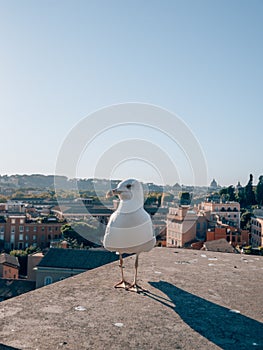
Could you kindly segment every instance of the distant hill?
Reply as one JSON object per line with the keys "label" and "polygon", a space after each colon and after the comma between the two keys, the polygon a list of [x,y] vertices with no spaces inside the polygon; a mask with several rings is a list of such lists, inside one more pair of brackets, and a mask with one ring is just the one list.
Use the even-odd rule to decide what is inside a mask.
{"label": "distant hill", "polygon": [[[85,179],[70,179],[65,176],[34,174],[29,175],[25,174],[22,175],[18,174],[13,175],[0,175],[0,193],[2,189],[12,189],[16,190],[23,189],[31,189],[43,191],[54,191],[56,185],[56,189],[71,190],[77,189],[80,191],[87,191],[97,193],[104,193],[111,189],[116,187],[121,180],[95,179],[91,178]],[[150,192],[160,193],[167,192],[177,192],[183,188],[178,183],[173,186],[167,185],[165,186],[157,185],[153,183],[144,184],[146,190]],[[189,187],[185,187],[184,190],[187,191],[193,191],[194,187],[193,186]]]}
{"label": "distant hill", "polygon": [[79,190],[94,192],[95,189],[103,192],[108,191],[111,187],[115,187],[120,180],[116,180],[112,181],[103,179],[69,179],[65,176],[47,175],[38,174],[26,175],[0,175],[0,188],[25,189],[34,189],[54,191],[56,185],[56,189],[71,190],[76,189],[76,185]]}

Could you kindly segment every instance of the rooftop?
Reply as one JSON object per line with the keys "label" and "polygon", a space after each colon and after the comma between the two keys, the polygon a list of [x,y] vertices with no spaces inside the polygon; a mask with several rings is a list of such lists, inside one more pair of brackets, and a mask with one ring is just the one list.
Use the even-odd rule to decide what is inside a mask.
{"label": "rooftop", "polygon": [[52,267],[63,268],[87,269],[93,269],[108,263],[118,260],[118,256],[114,252],[110,252],[106,250],[102,249],[90,249],[86,250],[76,249],[71,249],[51,248],[39,263],[37,267]]}
{"label": "rooftop", "polygon": [[18,267],[20,266],[18,260],[18,258],[14,256],[10,255],[6,253],[2,253],[1,255],[0,253],[0,264],[6,264],[11,266]]}
{"label": "rooftop", "polygon": [[[119,281],[120,273],[117,262],[112,263],[0,303],[0,349],[13,349],[77,349],[182,349],[191,350],[196,349],[209,350],[217,349],[234,350],[263,349],[263,324],[262,306],[263,302],[262,284],[263,272],[263,257],[168,248],[155,248],[151,252],[142,254],[139,261],[139,283],[150,291],[140,294],[112,288],[114,284]],[[132,280],[134,256],[130,256],[125,259],[125,274],[128,280]]]}

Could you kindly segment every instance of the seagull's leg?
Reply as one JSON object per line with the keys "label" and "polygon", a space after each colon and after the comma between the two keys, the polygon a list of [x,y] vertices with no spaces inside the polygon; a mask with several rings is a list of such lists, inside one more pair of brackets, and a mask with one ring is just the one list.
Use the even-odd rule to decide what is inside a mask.
{"label": "seagull's leg", "polygon": [[114,286],[116,288],[123,288],[125,289],[129,287],[130,285],[130,283],[126,281],[125,282],[123,270],[124,269],[123,264],[123,259],[121,253],[120,255],[120,265],[119,265],[121,269],[121,279],[122,277],[121,281]]}
{"label": "seagull's leg", "polygon": [[130,291],[137,292],[137,293],[141,291],[144,292],[145,292],[149,291],[143,288],[137,284],[137,280],[138,264],[139,254],[136,254],[135,265],[135,270],[134,281],[131,285],[126,288],[126,289]]}

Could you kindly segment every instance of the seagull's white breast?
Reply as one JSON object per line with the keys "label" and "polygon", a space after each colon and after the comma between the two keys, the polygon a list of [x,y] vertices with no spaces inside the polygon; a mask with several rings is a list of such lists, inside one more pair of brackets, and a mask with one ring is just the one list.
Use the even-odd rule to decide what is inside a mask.
{"label": "seagull's white breast", "polygon": [[123,213],[118,210],[112,214],[108,223],[105,234],[103,244],[106,249],[110,248],[115,250],[133,247],[144,244],[154,239],[155,239],[153,232],[152,223],[151,219],[149,215],[143,208],[139,208],[139,209],[133,212],[127,213]]}

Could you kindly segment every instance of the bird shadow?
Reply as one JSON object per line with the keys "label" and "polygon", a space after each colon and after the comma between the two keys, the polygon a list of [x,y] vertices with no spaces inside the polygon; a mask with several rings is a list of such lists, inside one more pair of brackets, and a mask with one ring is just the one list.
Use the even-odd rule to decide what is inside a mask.
{"label": "bird shadow", "polygon": [[174,310],[181,318],[188,325],[195,331],[224,350],[236,350],[263,349],[263,324],[239,313],[235,310],[231,310],[225,307],[221,306],[183,290],[170,283],[163,281],[157,282],[148,282],[151,286],[165,294],[168,297],[163,297],[149,291],[142,293],[146,296]]}

